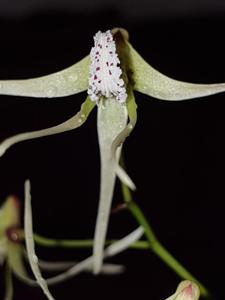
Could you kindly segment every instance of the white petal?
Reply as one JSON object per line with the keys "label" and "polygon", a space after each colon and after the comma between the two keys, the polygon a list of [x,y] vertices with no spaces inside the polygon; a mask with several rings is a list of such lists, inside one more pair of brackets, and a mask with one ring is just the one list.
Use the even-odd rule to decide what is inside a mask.
{"label": "white petal", "polygon": [[38,259],[36,255],[35,250],[33,236],[33,231],[32,214],[31,201],[30,186],[30,182],[27,180],[25,183],[25,215],[24,220],[25,218],[24,226],[25,236],[25,240],[28,256],[29,262],[34,275],[36,279],[43,291],[46,296],[49,300],[54,300],[54,299],[49,290],[46,282],[44,278],[43,278],[38,265]]}
{"label": "white petal", "polygon": [[109,215],[110,211],[114,188],[116,175],[112,154],[111,147],[114,140],[119,133],[125,128],[127,121],[127,111],[126,106],[121,104],[114,98],[107,98],[104,102],[100,102],[98,109],[98,132],[99,142],[101,161],[101,173],[100,196],[97,219],[96,223],[94,239],[94,246],[93,250],[94,258],[94,272],[95,274],[99,273],[102,265],[103,256],[103,252],[109,219]]}
{"label": "white petal", "polygon": [[225,83],[217,84],[196,84],[179,81],[175,80],[164,75],[156,70],[145,61],[134,49],[130,44],[128,44],[130,52],[129,51],[130,62],[132,69],[132,81],[134,82],[133,86],[134,90],[138,91],[158,99],[174,101],[191,99],[201,97],[207,96],[225,91]]}
{"label": "white petal", "polygon": [[[128,248],[134,243],[141,238],[144,232],[143,228],[142,227],[138,227],[138,228],[120,240],[114,243],[105,249],[104,254],[104,258],[111,257],[116,255],[124,251]],[[92,268],[94,260],[94,256],[91,256],[86,259],[75,265],[75,266],[63,273],[54,277],[47,279],[47,282],[49,285],[58,283],[66,280],[78,274],[83,271],[85,271],[88,269]],[[104,269],[104,264],[103,266],[103,271]]]}
{"label": "white petal", "polygon": [[110,257],[115,255],[126,250],[128,247],[141,238],[144,233],[144,230],[142,226],[139,227],[126,236],[108,247],[105,251],[105,253],[106,257]]}
{"label": "white petal", "polygon": [[87,100],[82,104],[81,109],[77,114],[68,120],[64,122],[59,125],[51,127],[46,129],[23,133],[13,136],[3,141],[0,145],[0,157],[13,145],[19,142],[23,141],[37,138],[56,134],[75,129],[76,128],[81,126],[86,120],[89,114],[95,105],[88,97]]}
{"label": "white petal", "polygon": [[[38,262],[39,266],[42,270],[51,271],[62,271],[70,268],[78,264],[80,262],[74,262],[76,261],[70,262],[63,262],[53,261],[55,262],[44,261],[39,259]],[[125,269],[123,265],[111,264],[104,264],[101,271],[101,274],[105,274],[109,275],[118,274],[122,273],[124,270]],[[92,266],[90,265],[83,271],[88,272],[92,272]]]}
{"label": "white petal", "polygon": [[89,56],[87,56],[77,63],[61,71],[48,75],[40,77],[30,79],[14,80],[0,80],[0,94],[9,95],[21,96],[36,97],[45,97],[49,98],[62,97],[72,95],[87,90],[88,86],[88,81],[90,60]]}
{"label": "white petal", "polygon": [[132,190],[136,190],[136,187],[132,180],[122,167],[119,165],[119,161],[117,151],[119,146],[122,145],[125,140],[130,134],[134,128],[136,124],[137,118],[137,104],[136,106],[134,95],[132,90],[130,89],[128,93],[127,103],[127,107],[129,118],[129,122],[123,130],[117,135],[112,144],[112,156],[114,159],[114,165],[116,173],[120,180]]}

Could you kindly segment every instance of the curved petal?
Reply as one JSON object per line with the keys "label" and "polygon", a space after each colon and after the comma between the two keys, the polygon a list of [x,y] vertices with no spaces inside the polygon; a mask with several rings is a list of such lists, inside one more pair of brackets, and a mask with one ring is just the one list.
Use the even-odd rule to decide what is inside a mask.
{"label": "curved petal", "polygon": [[148,95],[158,99],[165,100],[175,101],[180,100],[184,100],[207,96],[225,91],[225,83],[217,84],[196,84],[179,81],[175,80],[164,75],[156,70],[152,67],[136,52],[132,46],[128,42],[130,63],[132,71],[132,76],[133,86],[134,90]]}
{"label": "curved petal", "polygon": [[42,275],[38,265],[38,259],[36,255],[35,250],[33,236],[33,228],[32,215],[31,200],[30,187],[30,183],[28,179],[25,183],[25,211],[24,222],[25,240],[28,256],[29,262],[34,275],[38,283],[42,289],[44,293],[49,300],[54,300],[54,299],[49,290],[46,282]]}
{"label": "curved petal", "polygon": [[[111,145],[118,134],[125,128],[127,121],[127,110],[126,106],[121,104],[114,98],[108,98],[103,102],[101,101],[98,108],[98,117],[97,122],[99,143],[101,160],[101,173],[100,196],[97,219],[95,228],[94,241],[93,253],[94,257],[94,273],[96,274],[100,272],[102,264],[103,256],[103,252],[108,224],[109,220],[109,216],[115,183],[116,175],[111,149]],[[120,146],[118,154],[119,159],[119,153],[121,150]]]}
{"label": "curved petal", "polygon": [[[75,265],[79,263],[77,262],[63,262],[53,261],[55,262],[44,261],[39,259],[38,262],[39,266],[42,270],[51,271],[63,271],[74,266]],[[124,271],[124,267],[123,265],[109,264],[104,264],[101,271],[101,274],[105,274],[109,275],[118,274],[122,273]],[[89,267],[84,270],[85,271],[92,271],[92,266],[90,265]]]}
{"label": "curved petal", "polygon": [[91,112],[95,105],[95,103],[90,100],[88,96],[86,100],[83,104],[82,103],[81,109],[77,114],[68,120],[64,122],[59,125],[51,127],[46,129],[23,133],[13,136],[3,141],[0,145],[0,157],[13,145],[19,142],[31,139],[47,136],[60,133],[71,130],[81,126],[86,120],[90,112]]}
{"label": "curved petal", "polygon": [[120,180],[132,190],[134,190],[137,188],[131,179],[125,171],[119,164],[119,161],[116,156],[118,147],[123,144],[125,140],[130,134],[134,128],[137,120],[137,107],[134,96],[133,92],[130,88],[129,92],[128,90],[127,107],[129,119],[129,123],[126,126],[118,135],[114,140],[112,144],[112,150],[111,148],[112,154],[113,159],[114,157],[114,165],[116,173]]}
{"label": "curved petal", "polygon": [[36,286],[37,285],[36,281],[30,278],[26,271],[23,260],[23,250],[21,245],[19,244],[13,243],[9,241],[8,244],[7,248],[8,259],[8,263],[15,276],[22,281],[27,284],[32,286]]}
{"label": "curved petal", "polygon": [[77,63],[61,71],[48,75],[40,77],[30,79],[14,80],[0,80],[0,94],[9,95],[21,96],[36,97],[45,97],[49,98],[62,97],[71,95],[87,90],[88,86],[88,79],[90,60],[89,55]]}
{"label": "curved petal", "polygon": [[[39,284],[49,299],[52,299],[48,289],[47,284],[55,284],[61,282],[70,278],[74,276],[83,271],[87,270],[91,268],[95,257],[92,256],[82,261],[63,273],[53,277],[46,280],[43,279],[38,265],[38,259],[35,253],[33,234],[32,210],[31,205],[30,183],[28,179],[25,183],[25,226],[24,224],[25,232],[25,240],[27,249],[28,257],[32,270]],[[141,238],[144,232],[143,227],[139,227],[120,240],[107,247],[104,253],[104,257],[110,257],[115,255],[125,250],[132,244]],[[112,269],[112,265],[108,265],[108,272],[112,273],[112,271],[115,273],[115,268],[122,270],[120,265],[119,267],[114,265]]]}
{"label": "curved petal", "polygon": [[[126,236],[118,241],[107,247],[104,252],[104,258],[106,258],[114,256],[126,250],[131,245],[142,237],[144,231],[142,227],[139,227]],[[76,275],[85,270],[92,268],[94,260],[94,256],[91,256],[86,259],[75,265],[75,266],[63,273],[54,277],[47,279],[47,282],[49,285],[58,283],[66,280]]]}

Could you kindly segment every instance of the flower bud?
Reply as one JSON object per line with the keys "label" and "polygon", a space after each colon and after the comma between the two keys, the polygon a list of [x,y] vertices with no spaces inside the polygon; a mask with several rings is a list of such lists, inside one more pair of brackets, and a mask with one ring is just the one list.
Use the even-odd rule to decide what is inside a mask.
{"label": "flower bud", "polygon": [[199,286],[198,288],[197,284],[191,281],[187,280],[183,281],[178,285],[176,292],[173,295],[166,299],[167,300],[198,300],[200,295]]}

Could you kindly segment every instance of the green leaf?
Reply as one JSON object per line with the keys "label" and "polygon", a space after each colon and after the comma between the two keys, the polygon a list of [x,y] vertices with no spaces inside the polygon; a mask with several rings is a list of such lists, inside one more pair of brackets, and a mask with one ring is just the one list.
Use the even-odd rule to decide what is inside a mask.
{"label": "green leaf", "polygon": [[89,70],[90,60],[89,55],[77,63],[61,71],[48,75],[40,77],[30,79],[14,80],[0,80],[0,94],[20,96],[37,97],[39,98],[44,97],[50,98],[61,97],[72,95],[87,90],[88,84]]}
{"label": "green leaf", "polygon": [[225,91],[225,83],[215,84],[196,84],[179,81],[175,80],[164,75],[156,70],[143,59],[134,49],[129,43],[127,43],[129,51],[130,67],[131,67],[132,75],[133,88],[137,91],[148,95],[158,99],[164,100],[175,101],[184,100],[207,96]]}

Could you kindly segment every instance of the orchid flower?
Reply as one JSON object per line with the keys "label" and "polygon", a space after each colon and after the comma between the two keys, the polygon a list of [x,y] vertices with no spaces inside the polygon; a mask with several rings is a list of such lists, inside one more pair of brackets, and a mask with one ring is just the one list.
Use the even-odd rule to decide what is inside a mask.
{"label": "orchid flower", "polygon": [[180,282],[175,293],[173,295],[166,299],[167,300],[198,300],[200,296],[200,292],[199,288],[197,284],[193,282],[188,280],[183,280],[185,281]]}
{"label": "orchid flower", "polygon": [[6,286],[5,297],[4,299],[10,300],[13,296],[12,273],[18,278],[24,282],[31,283],[24,266],[23,259],[24,251],[23,246],[20,242],[15,230],[20,227],[20,209],[19,202],[17,198],[13,196],[9,196],[3,204],[0,209],[0,265],[5,264],[5,282]]}
{"label": "orchid flower", "polygon": [[95,230],[93,251],[94,257],[93,267],[96,274],[101,270],[105,241],[109,219],[109,214],[113,195],[116,176],[131,189],[135,190],[135,185],[119,164],[122,144],[133,129],[137,120],[136,107],[133,91],[137,91],[161,100],[178,101],[206,96],[225,91],[225,83],[219,84],[195,84],[178,81],[161,74],[145,61],[136,51],[129,42],[127,30],[117,28],[110,31],[103,32],[99,31],[94,38],[94,46],[88,56],[70,67],[59,72],[37,78],[22,80],[6,80],[0,81],[0,94],[33,97],[44,97],[51,98],[69,96],[87,90],[88,95],[79,112],[74,116],[60,125],[38,131],[22,133],[9,138],[0,144],[0,155],[4,154],[7,149],[16,143],[26,140],[50,135],[75,129],[83,124],[94,107],[97,106],[97,125],[101,162],[101,176],[99,206]]}

